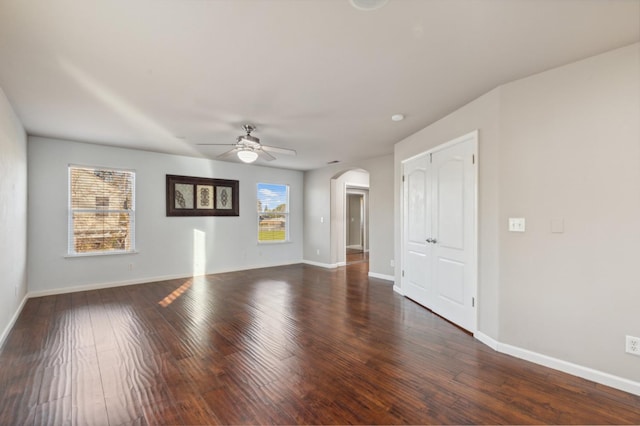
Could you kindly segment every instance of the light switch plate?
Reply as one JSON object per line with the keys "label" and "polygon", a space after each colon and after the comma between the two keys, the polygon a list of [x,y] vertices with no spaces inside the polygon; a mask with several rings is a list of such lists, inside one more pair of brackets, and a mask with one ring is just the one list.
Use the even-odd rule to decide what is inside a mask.
{"label": "light switch plate", "polygon": [[525,232],[525,218],[509,218],[509,231],[512,232]]}

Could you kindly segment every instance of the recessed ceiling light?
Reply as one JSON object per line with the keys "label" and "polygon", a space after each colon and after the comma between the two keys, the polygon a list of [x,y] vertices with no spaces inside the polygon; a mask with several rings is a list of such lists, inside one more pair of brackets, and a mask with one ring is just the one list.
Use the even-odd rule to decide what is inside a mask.
{"label": "recessed ceiling light", "polygon": [[352,6],[359,10],[365,11],[369,11],[381,8],[383,6],[389,1],[387,0],[349,0]]}
{"label": "recessed ceiling light", "polygon": [[401,121],[405,118],[403,114],[395,114],[393,115],[392,115],[391,119],[396,122]]}

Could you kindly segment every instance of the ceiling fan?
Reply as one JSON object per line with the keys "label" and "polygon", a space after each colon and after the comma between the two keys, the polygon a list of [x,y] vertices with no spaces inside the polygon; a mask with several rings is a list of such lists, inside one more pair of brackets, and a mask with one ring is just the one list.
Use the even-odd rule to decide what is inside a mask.
{"label": "ceiling fan", "polygon": [[235,153],[240,160],[246,163],[252,163],[259,157],[267,161],[272,161],[276,159],[271,153],[290,155],[297,155],[295,150],[264,145],[260,144],[260,139],[250,134],[257,128],[250,124],[243,125],[246,135],[238,136],[235,144],[199,144],[197,145],[220,146],[235,146],[232,149],[216,157],[220,159],[228,157]]}

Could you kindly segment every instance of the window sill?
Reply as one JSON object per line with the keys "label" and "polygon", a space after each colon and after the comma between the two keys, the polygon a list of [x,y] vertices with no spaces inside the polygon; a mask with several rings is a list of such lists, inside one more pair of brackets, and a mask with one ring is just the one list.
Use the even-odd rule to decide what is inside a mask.
{"label": "window sill", "polygon": [[122,251],[100,252],[83,253],[73,254],[67,254],[62,257],[69,259],[87,257],[104,256],[128,255],[138,254],[140,252],[133,250],[135,251]]}
{"label": "window sill", "polygon": [[293,242],[289,240],[285,240],[287,241],[258,241],[257,244],[260,245],[272,245],[285,244],[289,244]]}

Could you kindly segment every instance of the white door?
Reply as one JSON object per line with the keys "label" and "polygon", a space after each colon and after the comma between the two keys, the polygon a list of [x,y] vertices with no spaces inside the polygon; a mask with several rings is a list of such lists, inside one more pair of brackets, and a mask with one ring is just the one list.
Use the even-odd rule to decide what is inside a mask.
{"label": "white door", "polygon": [[[427,154],[424,169],[425,182],[424,191],[425,215],[411,214],[412,203],[410,199],[419,197],[410,193],[410,187],[406,185],[406,173],[414,168],[413,161],[405,162],[405,193],[408,199],[405,203],[405,236],[406,254],[403,260],[405,275],[403,286],[406,295],[451,321],[472,332],[476,330],[476,205],[476,164],[477,134],[473,132]],[[419,238],[424,240],[423,272],[414,265],[418,257],[410,254]],[[415,223],[424,220],[424,234],[412,233],[421,226]],[[423,277],[418,278],[413,275],[422,273]]]}
{"label": "white door", "polygon": [[434,208],[432,218],[434,231],[432,237],[434,272],[433,276],[435,296],[432,309],[440,315],[468,330],[475,331],[476,323],[475,295],[476,291],[476,232],[475,228],[476,216],[476,173],[475,156],[476,144],[474,139],[458,143],[441,150],[433,152],[431,164],[433,179],[431,196]]}
{"label": "white door", "polygon": [[404,163],[403,168],[404,215],[403,246],[403,290],[405,295],[417,301],[428,300],[429,283],[428,278],[431,268],[430,258],[433,247],[426,242],[427,236],[431,234],[431,203],[427,197],[428,193],[427,188],[430,184],[429,155],[422,155]]}

